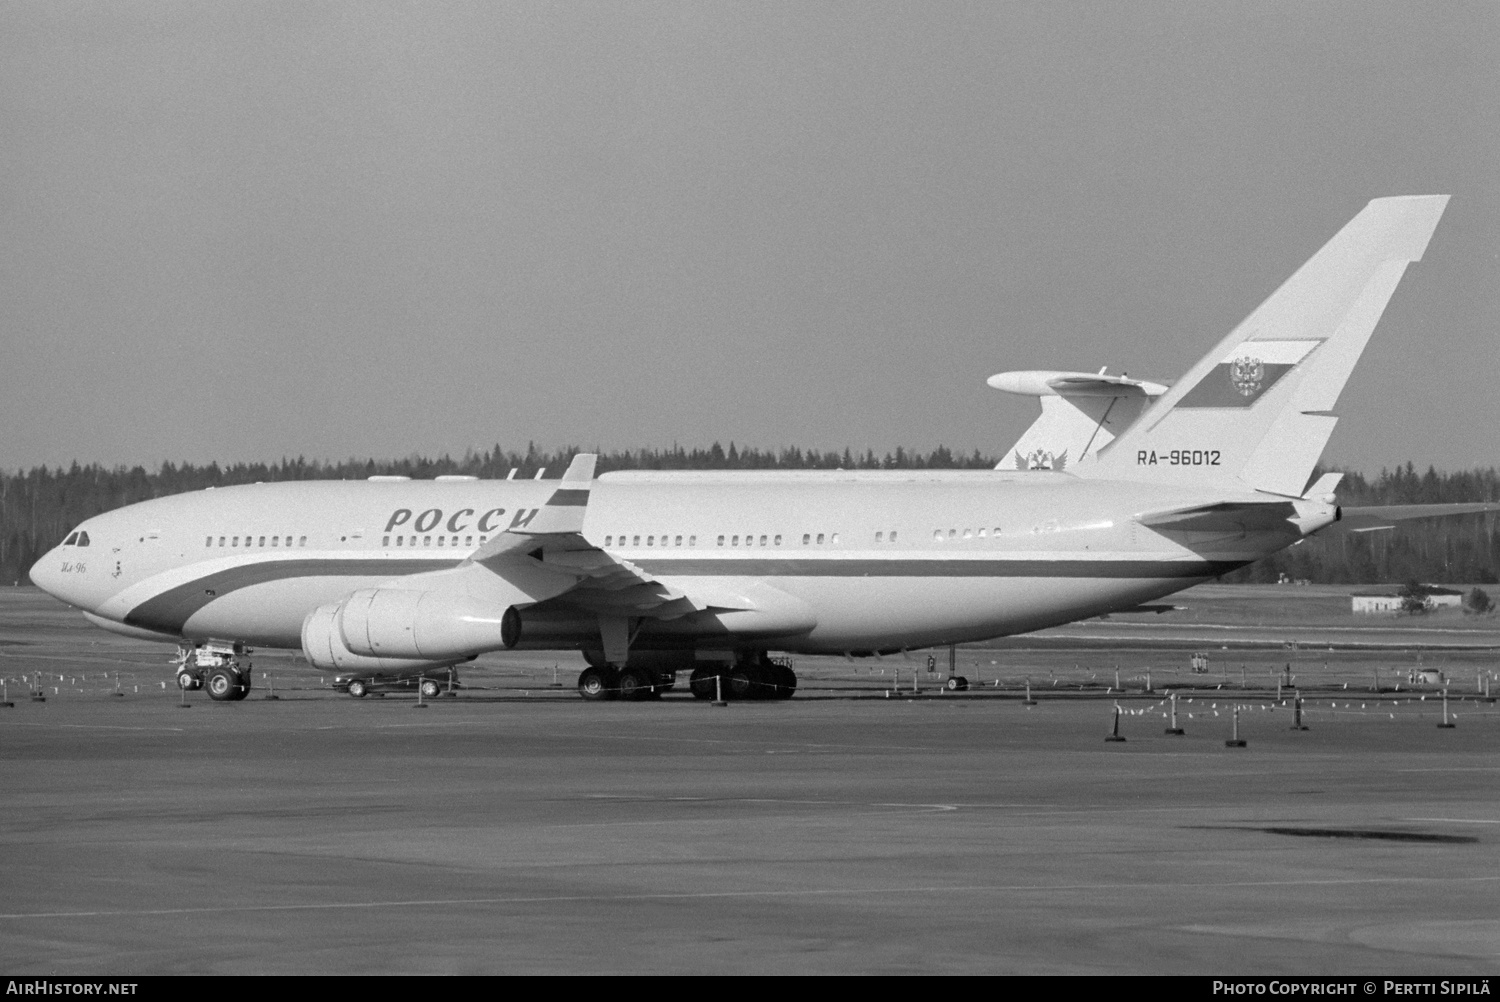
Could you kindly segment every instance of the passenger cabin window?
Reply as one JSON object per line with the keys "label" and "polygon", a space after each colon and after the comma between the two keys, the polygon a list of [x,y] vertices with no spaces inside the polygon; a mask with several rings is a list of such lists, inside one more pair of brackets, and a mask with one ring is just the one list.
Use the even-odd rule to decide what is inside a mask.
{"label": "passenger cabin window", "polygon": [[382,536],[382,546],[386,547],[390,545],[390,536]]}
{"label": "passenger cabin window", "polygon": [[897,541],[897,531],[891,531],[889,539],[893,543]]}
{"label": "passenger cabin window", "polygon": [[761,535],[759,541],[759,546],[765,546],[767,543],[767,535]]}
{"label": "passenger cabin window", "polygon": [[739,536],[734,534],[731,539],[731,546],[738,546]]}
{"label": "passenger cabin window", "polygon": [[675,538],[674,545],[680,547],[682,544],[682,536],[678,534]]}
{"label": "passenger cabin window", "polygon": [[218,540],[218,547],[224,547],[226,542],[226,537],[221,536]]}
{"label": "passenger cabin window", "polygon": [[634,535],[632,545],[636,546],[640,545],[640,535]]}
{"label": "passenger cabin window", "polygon": [[690,535],[688,545],[691,547],[696,545],[696,535]]}
{"label": "passenger cabin window", "polygon": [[205,547],[212,547],[212,536],[206,538],[205,543]]}
{"label": "passenger cabin window", "polygon": [[720,534],[717,538],[717,545],[721,547],[725,545],[725,536]]}
{"label": "passenger cabin window", "polygon": [[779,546],[781,545],[782,539],[781,535],[777,534],[774,538],[774,545]]}
{"label": "passenger cabin window", "polygon": [[266,536],[260,536],[258,545],[263,548],[266,544]]}
{"label": "passenger cabin window", "polygon": [[307,538],[306,536],[300,536],[298,544],[300,546],[305,546]]}
{"label": "passenger cabin window", "polygon": [[603,544],[607,547],[612,546],[612,535],[607,535]]}
{"label": "passenger cabin window", "polygon": [[883,532],[878,531],[875,535],[875,540],[878,544],[883,541]]}
{"label": "passenger cabin window", "polygon": [[232,539],[231,546],[236,547],[238,546],[239,537],[235,535]]}
{"label": "passenger cabin window", "polygon": [[833,533],[830,540],[832,544],[838,544],[839,540],[839,533]]}
{"label": "passenger cabin window", "polygon": [[810,534],[805,533],[802,537],[802,545],[808,545],[811,541]]}
{"label": "passenger cabin window", "polygon": [[816,543],[820,545],[824,543],[824,534],[820,533],[816,537]]}

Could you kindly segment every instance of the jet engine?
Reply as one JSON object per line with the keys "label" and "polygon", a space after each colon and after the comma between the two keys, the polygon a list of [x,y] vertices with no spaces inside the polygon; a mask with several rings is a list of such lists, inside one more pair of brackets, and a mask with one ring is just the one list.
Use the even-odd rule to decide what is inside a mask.
{"label": "jet engine", "polygon": [[452,658],[440,661],[363,656],[351,652],[345,644],[338,628],[337,617],[343,603],[333,603],[317,608],[305,618],[302,628],[302,647],[307,660],[315,667],[324,670],[358,672],[378,672],[416,670],[442,667],[464,659]]}
{"label": "jet engine", "polygon": [[384,658],[414,658],[426,661],[468,657],[482,652],[514,647],[521,636],[520,614],[511,606],[497,607],[495,603],[465,593],[453,592],[382,588],[358,590],[339,603],[334,623],[345,646],[352,654]]}

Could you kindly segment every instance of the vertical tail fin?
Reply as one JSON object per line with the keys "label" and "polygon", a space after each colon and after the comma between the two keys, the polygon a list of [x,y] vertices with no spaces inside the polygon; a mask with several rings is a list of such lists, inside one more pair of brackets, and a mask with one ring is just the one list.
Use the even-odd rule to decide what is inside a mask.
{"label": "vertical tail fin", "polygon": [[1410,196],[1374,199],[1242,323],[1187,372],[1124,433],[1099,454],[1099,462],[1076,468],[1081,475],[1170,483],[1247,487],[1299,497],[1338,419],[1330,412],[1409,262],[1419,261],[1448,201],[1448,196]]}

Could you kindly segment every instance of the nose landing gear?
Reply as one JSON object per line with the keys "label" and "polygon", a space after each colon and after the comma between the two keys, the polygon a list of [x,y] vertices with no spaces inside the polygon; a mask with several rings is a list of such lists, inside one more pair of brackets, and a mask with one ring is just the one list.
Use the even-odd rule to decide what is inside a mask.
{"label": "nose landing gear", "polygon": [[210,699],[217,701],[236,701],[245,699],[251,688],[251,666],[249,662],[241,663],[238,655],[251,653],[241,644],[209,643],[192,647],[182,646],[178,650],[176,680],[180,689],[191,691],[206,688]]}

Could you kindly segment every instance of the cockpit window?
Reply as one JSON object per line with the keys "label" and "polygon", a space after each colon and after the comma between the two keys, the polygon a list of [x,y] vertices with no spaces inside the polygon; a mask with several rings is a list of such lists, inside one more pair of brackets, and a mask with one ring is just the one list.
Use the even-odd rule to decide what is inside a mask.
{"label": "cockpit window", "polygon": [[78,539],[76,545],[80,547],[86,547],[90,545],[90,541],[88,533],[85,531],[81,531],[78,535]]}
{"label": "cockpit window", "polygon": [[75,532],[65,538],[63,545],[67,546],[71,546],[75,544],[79,534]]}

